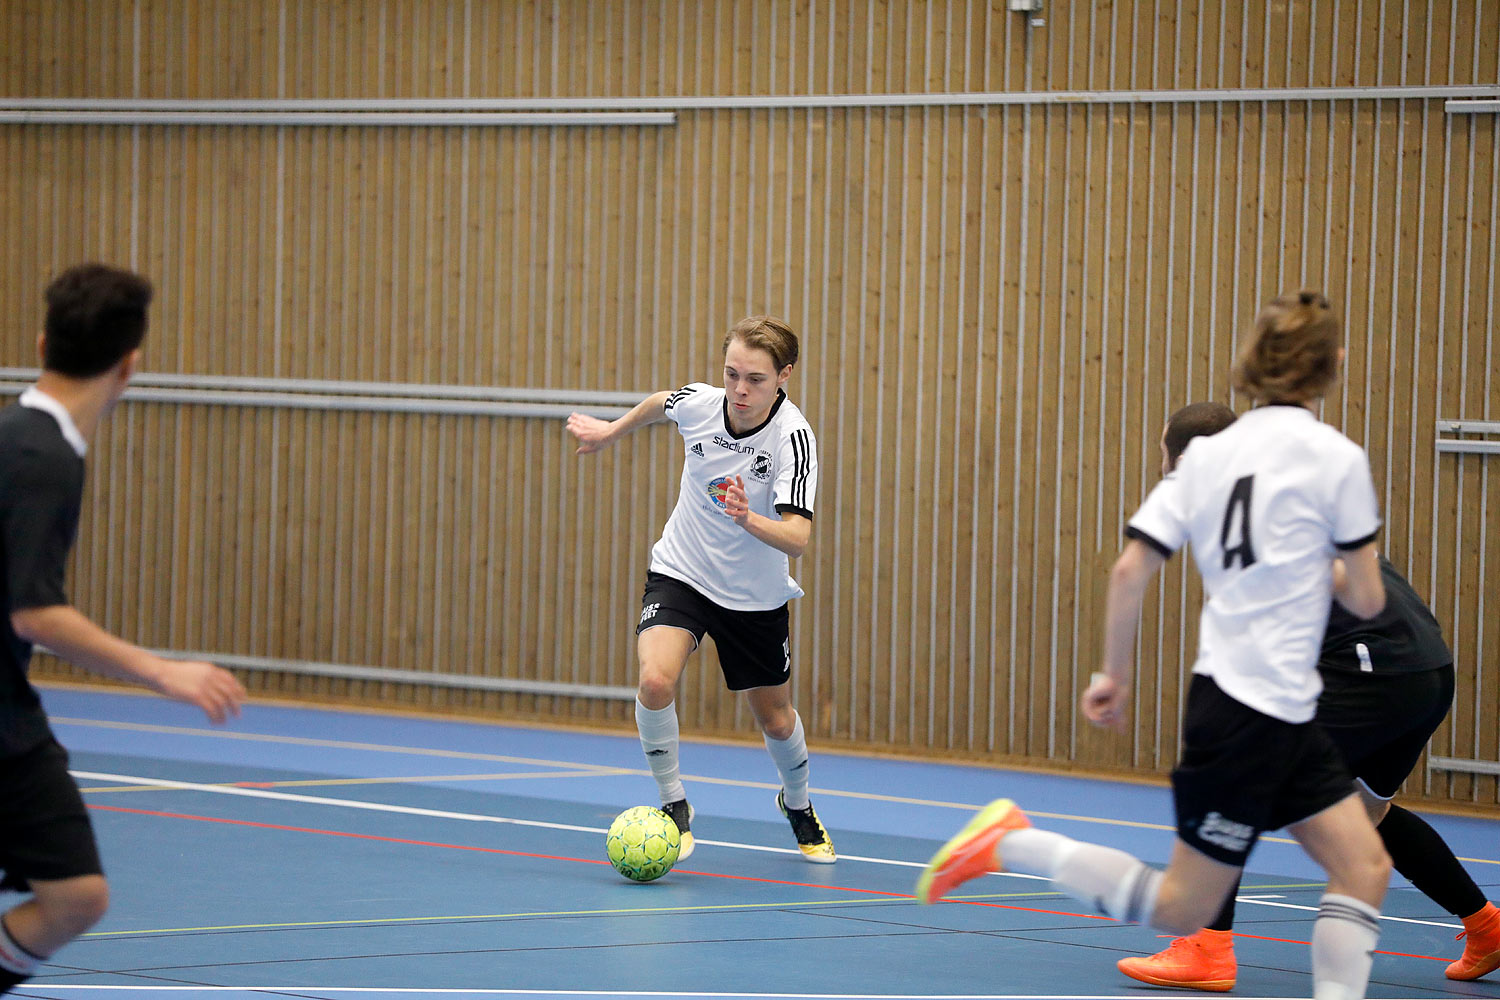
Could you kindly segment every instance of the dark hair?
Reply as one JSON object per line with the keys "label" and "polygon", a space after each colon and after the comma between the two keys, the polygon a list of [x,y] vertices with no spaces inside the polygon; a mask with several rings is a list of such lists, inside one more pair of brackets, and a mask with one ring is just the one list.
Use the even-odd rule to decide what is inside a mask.
{"label": "dark hair", "polygon": [[1235,365],[1232,374],[1234,386],[1262,402],[1308,403],[1322,396],[1337,377],[1341,336],[1340,326],[1324,296],[1315,291],[1303,291],[1293,295],[1282,295],[1266,306],[1257,317],[1253,333]]}
{"label": "dark hair", "polygon": [[726,352],[732,341],[739,340],[748,347],[764,350],[771,356],[777,372],[797,362],[799,355],[798,338],[785,321],[774,317],[761,315],[748,317],[735,324],[724,338],[723,348]]}
{"label": "dark hair", "polygon": [[46,311],[43,365],[46,370],[77,378],[87,378],[103,374],[140,346],[147,327],[146,311],[154,293],[150,282],[139,274],[97,263],[74,265],[57,276],[46,289]]}
{"label": "dark hair", "polygon": [[1236,420],[1236,414],[1229,407],[1217,402],[1198,402],[1187,405],[1173,413],[1169,419],[1163,437],[1163,443],[1167,453],[1168,467],[1175,467],[1182,453],[1193,438],[1216,434],[1228,427]]}

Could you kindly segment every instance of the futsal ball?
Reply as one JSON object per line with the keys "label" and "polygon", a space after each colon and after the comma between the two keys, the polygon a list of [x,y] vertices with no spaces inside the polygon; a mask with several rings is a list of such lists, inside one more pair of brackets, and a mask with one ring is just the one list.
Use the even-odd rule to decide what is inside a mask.
{"label": "futsal ball", "polygon": [[626,878],[639,882],[651,882],[667,873],[678,859],[680,848],[680,834],[674,821],[662,810],[646,806],[637,806],[624,811],[611,823],[606,840],[607,853],[610,863]]}

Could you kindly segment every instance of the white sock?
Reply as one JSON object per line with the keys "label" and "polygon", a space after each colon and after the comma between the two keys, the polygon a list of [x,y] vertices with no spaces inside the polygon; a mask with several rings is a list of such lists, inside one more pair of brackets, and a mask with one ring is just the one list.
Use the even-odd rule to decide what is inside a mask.
{"label": "white sock", "polygon": [[659,787],[662,803],[666,804],[687,798],[680,776],[679,759],[679,727],[673,703],[660,710],[647,709],[637,698],[635,715],[641,744],[649,766]]}
{"label": "white sock", "polygon": [[1365,995],[1379,931],[1379,910],[1360,900],[1346,895],[1328,893],[1322,897],[1312,936],[1312,963],[1315,1000],[1361,1000]]}
{"label": "white sock", "polygon": [[784,792],[784,803],[788,809],[805,810],[810,803],[808,792],[809,784],[809,760],[802,721],[794,709],[795,726],[792,734],[786,740],[774,740],[768,735],[764,735],[764,742],[780,774]]}
{"label": "white sock", "polygon": [[17,976],[26,977],[33,975],[43,959],[28,951],[14,940],[5,926],[3,918],[0,918],[0,968]]}
{"label": "white sock", "polygon": [[1053,880],[1059,889],[1120,921],[1151,923],[1163,874],[1121,850],[1078,841],[1049,831],[1027,828],[1009,832],[1000,841],[998,852],[1003,867],[1008,871],[1045,876]]}

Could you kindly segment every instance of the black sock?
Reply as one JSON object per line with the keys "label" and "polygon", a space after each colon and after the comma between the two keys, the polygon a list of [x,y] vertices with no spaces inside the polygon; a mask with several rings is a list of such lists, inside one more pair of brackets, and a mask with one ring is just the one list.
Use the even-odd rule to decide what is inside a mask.
{"label": "black sock", "polygon": [[1461,918],[1477,912],[1485,906],[1486,898],[1443,839],[1425,820],[1393,803],[1377,829],[1397,871],[1422,892],[1449,912]]}
{"label": "black sock", "polygon": [[1227,895],[1218,914],[1213,921],[1206,925],[1206,929],[1218,931],[1228,931],[1232,929],[1235,912],[1235,899],[1240,887],[1240,879],[1237,878]]}

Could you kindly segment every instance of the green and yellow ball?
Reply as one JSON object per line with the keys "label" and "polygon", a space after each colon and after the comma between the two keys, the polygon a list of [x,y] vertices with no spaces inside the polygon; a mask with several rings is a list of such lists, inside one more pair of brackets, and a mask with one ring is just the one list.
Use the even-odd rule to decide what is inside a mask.
{"label": "green and yellow ball", "polygon": [[675,823],[663,810],[646,806],[636,806],[621,812],[610,826],[606,840],[607,855],[614,868],[627,878],[637,882],[650,882],[666,874],[678,859],[680,848],[680,835]]}

